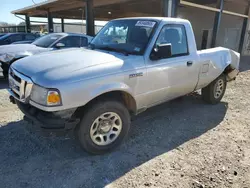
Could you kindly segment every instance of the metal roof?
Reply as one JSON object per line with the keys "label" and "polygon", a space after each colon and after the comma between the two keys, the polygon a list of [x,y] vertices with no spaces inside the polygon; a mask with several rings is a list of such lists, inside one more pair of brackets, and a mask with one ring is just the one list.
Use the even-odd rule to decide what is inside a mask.
{"label": "metal roof", "polygon": [[[95,19],[102,20],[107,20],[124,17],[133,17],[156,16],[162,16],[163,5],[161,0],[93,0],[94,7],[94,11]],[[12,11],[13,14],[26,15],[33,17],[47,17],[48,10],[51,13],[53,18],[79,19],[85,19],[85,0],[48,0],[41,3],[36,4],[20,9]],[[184,5],[182,2],[186,3],[191,4],[195,3],[200,6],[205,5],[212,9],[216,9],[216,0],[181,0],[181,4]],[[239,5],[247,5],[248,0],[227,0],[224,2],[234,2],[234,5],[232,5],[232,11],[238,7],[235,7],[235,3]],[[237,12],[242,13],[243,12]]]}
{"label": "metal roof", "polygon": [[[162,1],[158,0],[93,0],[94,5],[94,9],[95,19],[108,20],[121,17],[136,16],[160,16],[161,12],[158,11],[162,9],[161,6]],[[49,10],[54,18],[79,19],[85,18],[85,4],[84,0],[49,0],[44,2],[30,6],[20,9],[12,11],[13,14],[24,15],[28,15],[32,17],[46,17]]]}
{"label": "metal roof", "polygon": [[39,9],[40,7],[44,7],[52,5],[53,3],[57,3],[59,1],[57,0],[49,0],[36,4],[29,6],[19,9],[15,10],[10,13],[15,14],[26,14],[32,11],[32,10],[36,10],[37,8]]}

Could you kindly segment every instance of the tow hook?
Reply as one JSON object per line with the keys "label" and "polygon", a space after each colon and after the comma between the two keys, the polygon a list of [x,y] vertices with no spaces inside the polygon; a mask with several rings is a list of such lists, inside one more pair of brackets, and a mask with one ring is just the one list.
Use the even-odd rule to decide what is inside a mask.
{"label": "tow hook", "polygon": [[11,103],[16,104],[15,100],[13,96],[9,96],[9,99]]}

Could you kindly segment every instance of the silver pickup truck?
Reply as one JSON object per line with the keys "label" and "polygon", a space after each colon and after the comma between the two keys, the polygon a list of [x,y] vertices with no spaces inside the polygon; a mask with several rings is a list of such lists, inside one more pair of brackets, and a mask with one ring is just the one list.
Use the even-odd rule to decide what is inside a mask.
{"label": "silver pickup truck", "polygon": [[182,19],[168,18],[153,18],[129,18],[110,21],[97,35],[90,44],[89,48],[71,49],[43,53],[19,60],[12,64],[9,72],[10,98],[30,120],[43,128],[54,129],[75,130],[83,148],[91,154],[101,154],[107,152],[121,144],[128,133],[130,128],[130,117],[144,111],[148,108],[187,94],[202,88],[202,97],[207,103],[216,104],[220,102],[226,90],[227,82],[235,79],[238,73],[240,57],[239,53],[222,47],[200,51],[197,51],[194,34],[190,22]]}

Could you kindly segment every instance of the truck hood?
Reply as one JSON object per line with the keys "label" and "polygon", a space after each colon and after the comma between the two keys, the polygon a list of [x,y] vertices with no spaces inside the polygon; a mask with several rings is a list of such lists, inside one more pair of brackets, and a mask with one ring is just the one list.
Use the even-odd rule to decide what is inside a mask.
{"label": "truck hood", "polygon": [[14,59],[18,58],[35,54],[40,53],[42,52],[51,50],[51,48],[44,48],[36,46],[32,44],[13,44],[9,45],[6,45],[0,46],[0,56],[8,54],[8,55],[13,57],[13,59]]}
{"label": "truck hood", "polygon": [[125,59],[134,57],[130,56],[126,56],[121,54],[115,53],[107,53],[100,51],[95,50],[91,50],[84,48],[72,48],[70,49],[61,50],[55,51],[47,52],[33,56],[21,59],[12,64],[12,68],[25,75],[29,77],[36,83],[45,87],[55,86],[58,83],[62,83],[73,82],[94,77],[99,76],[121,70]]}

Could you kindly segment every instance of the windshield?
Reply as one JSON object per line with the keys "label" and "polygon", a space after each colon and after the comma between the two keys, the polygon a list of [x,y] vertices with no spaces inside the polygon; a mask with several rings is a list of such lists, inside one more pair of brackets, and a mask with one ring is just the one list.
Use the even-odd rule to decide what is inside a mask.
{"label": "windshield", "polygon": [[125,52],[129,54],[143,55],[141,54],[143,54],[156,25],[156,21],[128,19],[124,20],[118,20],[110,21],[97,35],[92,41],[90,45],[91,45],[92,48],[100,49],[112,51]]}
{"label": "windshield", "polygon": [[10,36],[12,35],[10,34],[2,34],[4,35],[0,36],[0,39],[5,39],[9,37]]}
{"label": "windshield", "polygon": [[65,35],[59,34],[49,34],[44,36],[43,36],[39,38],[32,43],[33,44],[37,46],[47,48],[53,44],[53,43]]}

